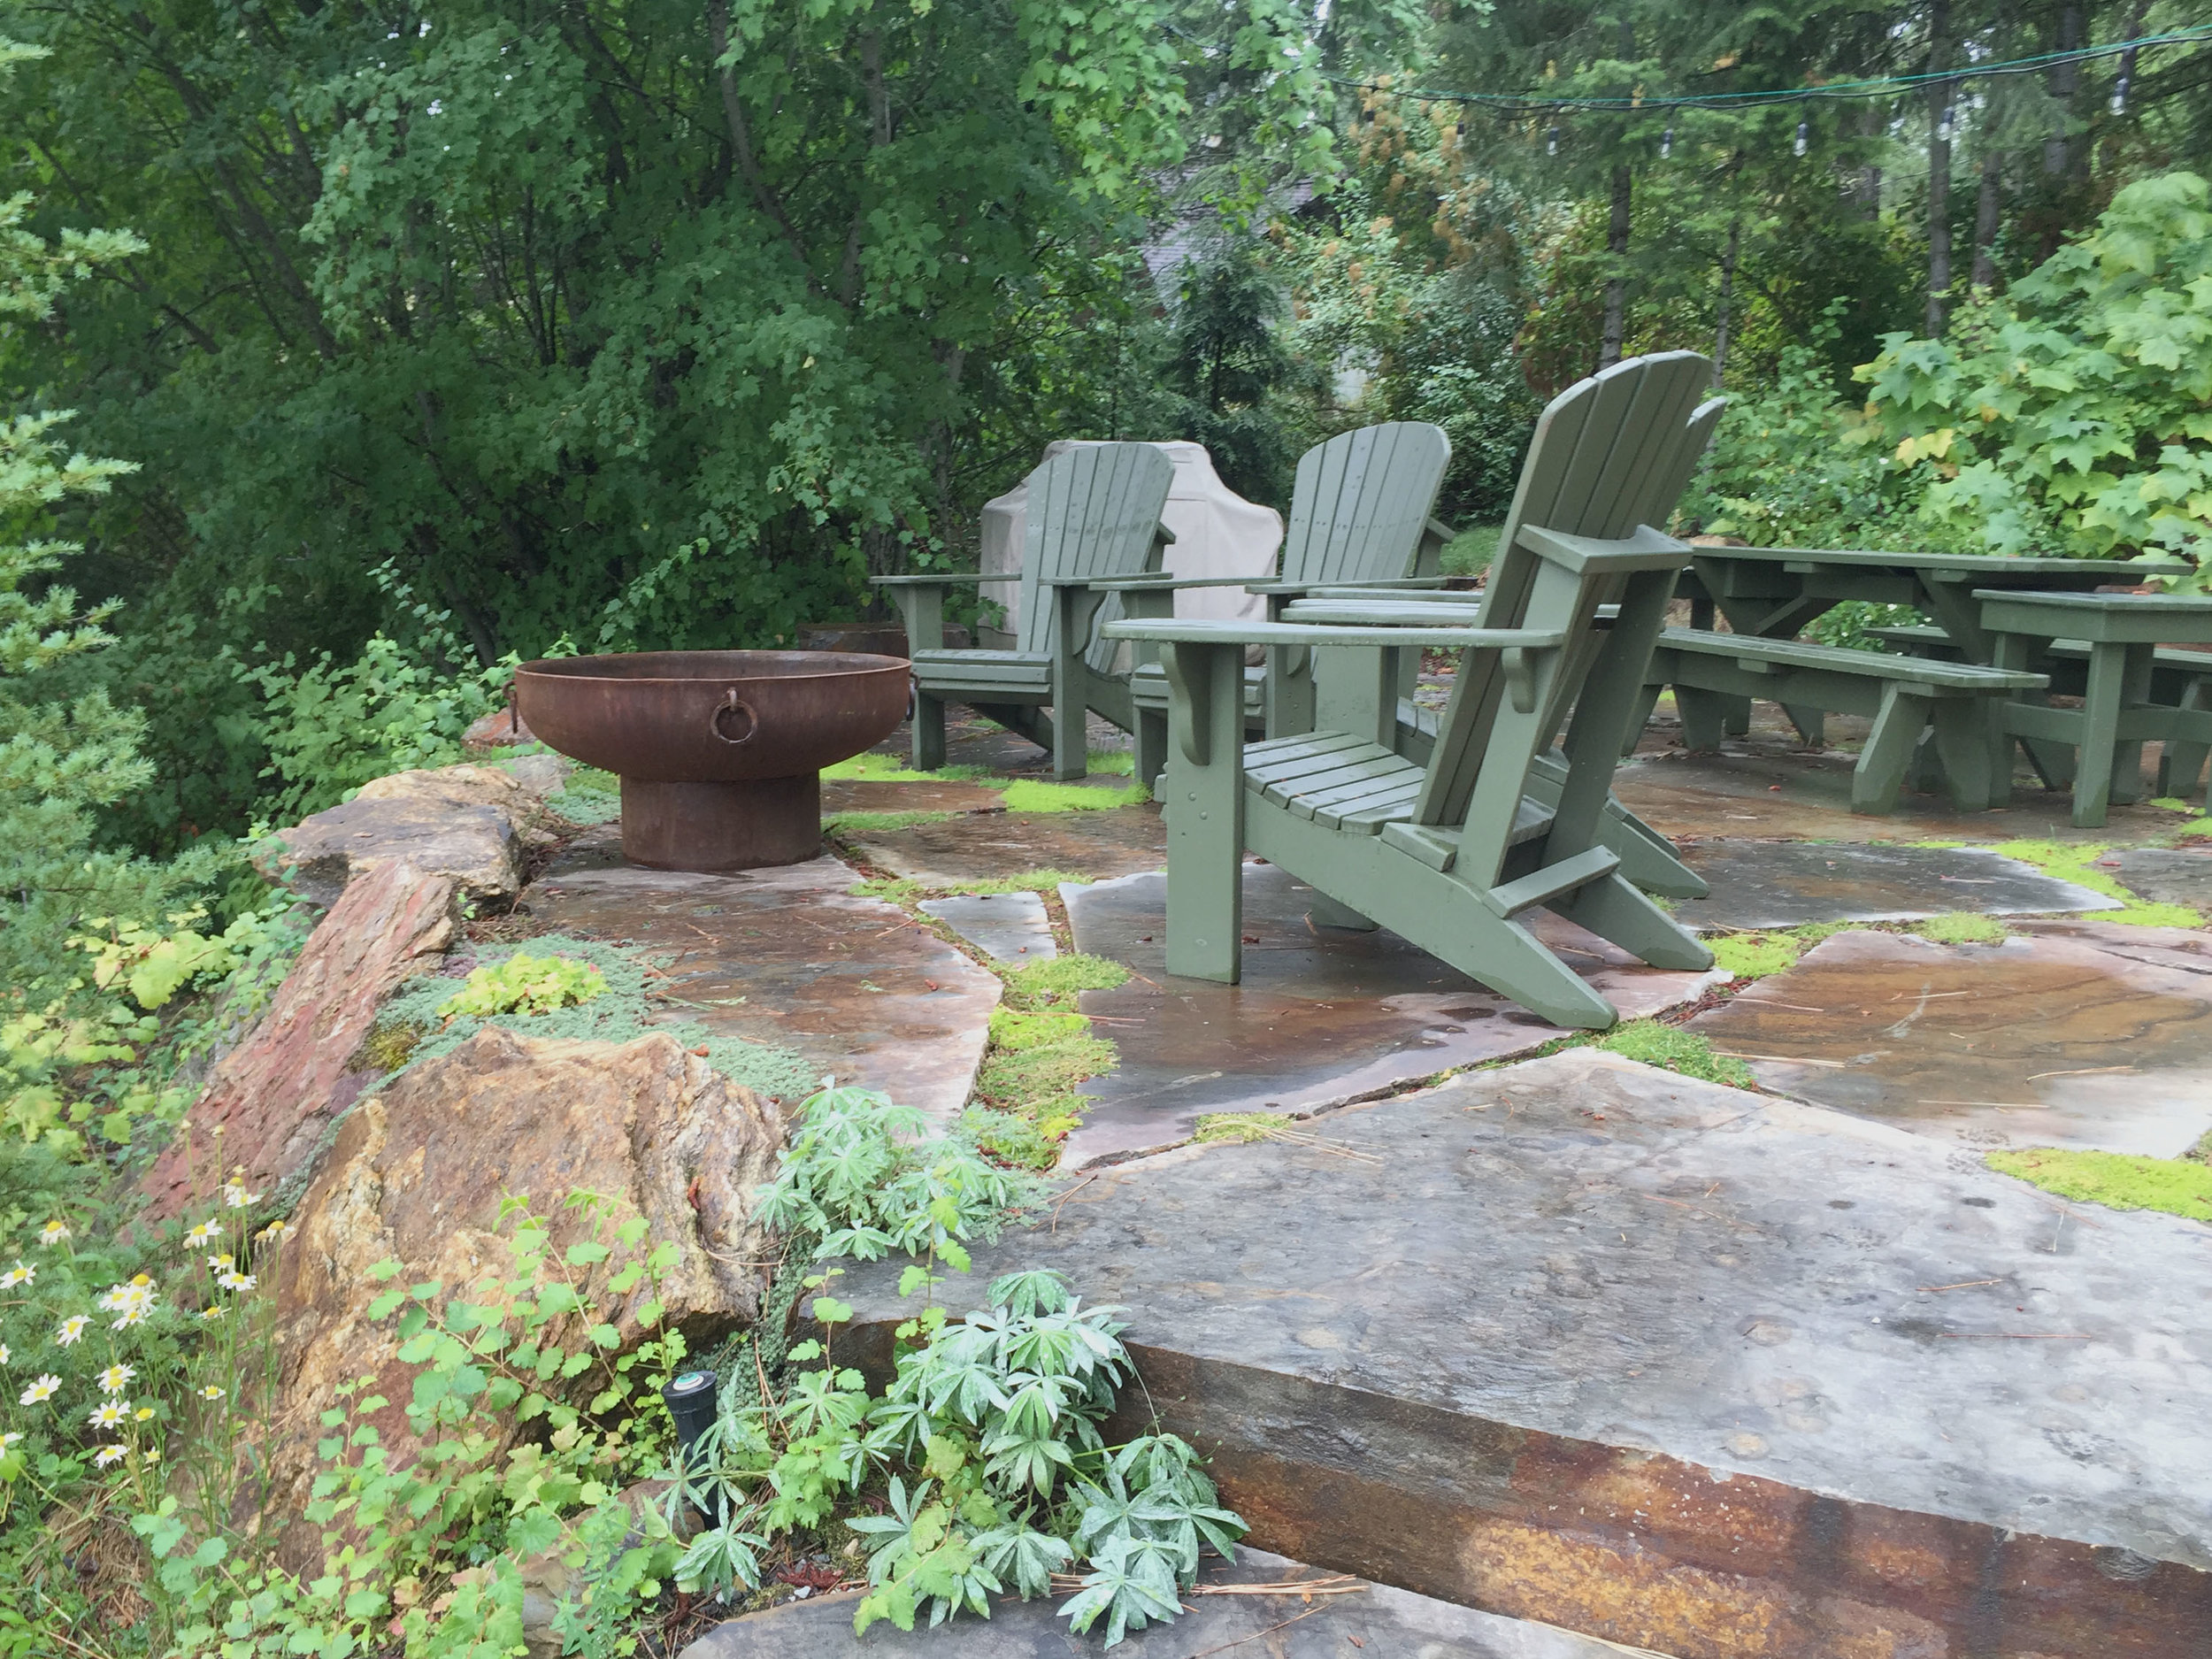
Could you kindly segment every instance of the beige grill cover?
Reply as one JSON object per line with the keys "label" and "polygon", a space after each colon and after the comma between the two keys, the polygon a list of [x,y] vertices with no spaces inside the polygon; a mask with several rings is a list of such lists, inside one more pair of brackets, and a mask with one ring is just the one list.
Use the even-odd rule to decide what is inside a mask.
{"label": "beige grill cover", "polygon": [[[1176,471],[1163,518],[1177,539],[1165,551],[1164,568],[1184,577],[1240,576],[1257,582],[1273,576],[1285,528],[1279,512],[1239,497],[1218,479],[1205,447],[1189,441],[1168,441],[1155,444],[1172,461]],[[980,515],[980,568],[987,572],[1018,571],[1025,535],[1025,480],[983,506]],[[1250,618],[1264,615],[1263,600],[1236,587],[1188,590],[1177,595],[1176,615],[1184,618]],[[986,628],[979,643],[989,649],[1015,649],[1011,635]],[[1092,442],[1064,440],[1048,445],[1044,461]],[[1012,598],[1010,584],[985,584],[984,595],[1002,603]]]}

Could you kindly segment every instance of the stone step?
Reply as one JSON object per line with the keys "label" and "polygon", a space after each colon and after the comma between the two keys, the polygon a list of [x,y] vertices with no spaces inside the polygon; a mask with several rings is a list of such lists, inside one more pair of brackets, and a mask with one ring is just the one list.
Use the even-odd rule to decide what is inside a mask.
{"label": "stone step", "polygon": [[[1258,1546],[1422,1594],[1694,1659],[1770,1655],[1823,1659],[2202,1657],[2212,1626],[2212,1439],[2201,1407],[2212,1381],[2212,1231],[2176,1217],[2076,1207],[1988,1171],[1971,1152],[1841,1113],[1701,1083],[1586,1047],[1305,1121],[1292,1140],[1194,1147],[1104,1170],[1066,1189],[1048,1222],[1005,1234],[942,1293],[956,1306],[1016,1264],[1057,1267],[1088,1301],[1122,1304],[1144,1386],[1126,1390],[1114,1437],[1141,1432],[1148,1411],[1199,1447]],[[882,1368],[897,1319],[896,1264],[876,1264],[838,1281],[859,1318],[837,1338],[841,1361]]]}
{"label": "stone step", "polygon": [[[1132,1633],[1114,1650],[1133,1659],[1194,1659],[1194,1655],[1239,1652],[1260,1659],[1665,1659],[1659,1655],[1531,1622],[1502,1617],[1362,1580],[1348,1580],[1264,1552],[1245,1549],[1233,1565],[1212,1559],[1203,1563],[1198,1590],[1184,1597],[1185,1614],[1171,1624]],[[684,1650],[682,1659],[837,1659],[863,1654],[886,1659],[1042,1659],[1097,1655],[1102,1648],[1102,1627],[1074,1636],[1050,1601],[999,1602],[987,1623],[964,1614],[948,1626],[903,1632],[879,1622],[862,1639],[852,1632],[856,1591],[797,1601],[717,1625]],[[1221,1594],[1225,1586],[1283,1584],[1294,1580],[1323,1581],[1348,1593],[1304,1597],[1294,1592],[1263,1594]]]}

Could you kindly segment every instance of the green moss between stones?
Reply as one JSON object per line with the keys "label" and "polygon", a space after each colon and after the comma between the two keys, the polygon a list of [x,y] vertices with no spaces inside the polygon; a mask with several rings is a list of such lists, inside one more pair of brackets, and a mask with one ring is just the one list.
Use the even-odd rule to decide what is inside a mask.
{"label": "green moss between stones", "polygon": [[1087,1034],[1089,1022],[1079,1013],[1046,1010],[1025,1011],[1007,1006],[993,1010],[988,1022],[991,1041],[1009,1050],[1034,1048],[1071,1037]]}
{"label": "green moss between stones", "polygon": [[992,776],[988,768],[976,765],[953,765],[926,772],[911,771],[901,757],[869,751],[822,769],[821,775],[825,780],[917,782],[967,781],[987,779]]}
{"label": "green moss between stones", "polygon": [[1086,990],[1112,989],[1126,982],[1130,975],[1127,968],[1116,961],[1072,952],[1010,971],[1003,975],[1019,1006],[1041,1000],[1047,1002]]}
{"label": "green moss between stones", "polygon": [[2096,861],[2112,849],[2112,843],[2066,843],[2040,840],[2022,840],[1993,844],[1988,850],[2030,864],[2053,877],[2081,886],[2118,901],[2124,908],[2117,911],[2103,910],[2089,913],[2088,919],[2133,925],[2197,928],[2205,925],[2203,916],[2191,906],[2143,902],[2107,871],[2096,867]]}
{"label": "green moss between stones", "polygon": [[1794,964],[1805,947],[1789,932],[1748,932],[1710,936],[1705,941],[1714,955],[1717,964],[1742,979],[1755,979],[1785,971]]}
{"label": "green moss between stones", "polygon": [[874,897],[902,905],[910,905],[919,899],[937,895],[995,895],[1022,892],[1054,893],[1062,884],[1086,883],[1094,879],[1085,874],[1056,870],[1040,870],[1014,876],[972,881],[949,887],[935,887],[910,879],[872,879],[856,883],[848,891],[854,896]]}
{"label": "green moss between stones", "polygon": [[575,767],[567,774],[560,789],[545,797],[547,808],[570,823],[589,826],[615,821],[620,817],[620,782],[617,775],[589,767]]}
{"label": "green moss between stones", "polygon": [[1192,1139],[1200,1143],[1230,1142],[1249,1144],[1271,1139],[1282,1125],[1282,1119],[1275,1115],[1261,1112],[1248,1113],[1225,1113],[1201,1115],[1196,1120]]}
{"label": "green moss between stones", "polygon": [[1597,1046],[1636,1061],[1703,1080],[1736,1087],[1748,1087],[1755,1081],[1748,1069],[1737,1059],[1715,1054],[1707,1040],[1679,1027],[1652,1020],[1636,1020],[1619,1025],[1598,1040]]}
{"label": "green moss between stones", "polygon": [[651,1032],[667,1033],[691,1049],[704,1048],[707,1064],[732,1082],[768,1095],[787,1098],[810,1092],[819,1081],[814,1064],[792,1050],[710,1032],[695,1021],[665,1019],[644,959],[604,943],[555,934],[513,945],[487,947],[475,954],[473,966],[493,966],[518,953],[553,953],[593,964],[607,979],[607,989],[587,1002],[540,1015],[504,1014],[485,1018],[460,1016],[441,1020],[436,1009],[460,987],[458,979],[427,975],[406,981],[382,1007],[360,1053],[365,1067],[380,1072],[378,1087],[403,1070],[450,1052],[486,1025],[495,1025],[530,1037],[627,1041]]}
{"label": "green moss between stones", "polygon": [[1016,780],[1005,785],[1000,795],[1007,810],[1014,812],[1050,813],[1114,808],[1141,803],[1152,798],[1148,787],[1135,783],[1116,788],[1078,783],[1057,783],[1030,780]]}
{"label": "green moss between stones", "polygon": [[1993,1152],[1985,1156],[1988,1166],[2068,1199],[2095,1202],[2117,1210],[2153,1210],[2212,1223],[2212,1165],[2185,1158],[2170,1160],[2093,1150],[2032,1148]]}
{"label": "green moss between stones", "polygon": [[1972,912],[1955,911],[1942,913],[1913,925],[1912,932],[1936,943],[1952,944],[2001,942],[2010,935],[2008,928],[1999,919]]}

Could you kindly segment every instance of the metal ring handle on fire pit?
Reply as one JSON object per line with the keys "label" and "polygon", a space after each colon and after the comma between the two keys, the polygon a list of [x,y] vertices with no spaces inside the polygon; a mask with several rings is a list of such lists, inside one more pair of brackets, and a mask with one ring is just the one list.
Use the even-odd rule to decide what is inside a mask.
{"label": "metal ring handle on fire pit", "polygon": [[[716,738],[734,747],[748,743],[757,734],[760,726],[759,718],[751,706],[741,698],[734,687],[726,689],[722,699],[710,717],[710,730]],[[741,715],[743,721],[742,733],[733,737],[725,727],[726,718],[733,713]]]}

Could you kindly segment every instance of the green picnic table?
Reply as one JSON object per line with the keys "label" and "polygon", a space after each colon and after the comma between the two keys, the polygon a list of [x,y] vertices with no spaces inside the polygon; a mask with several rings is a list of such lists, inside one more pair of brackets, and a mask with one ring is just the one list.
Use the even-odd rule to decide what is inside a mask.
{"label": "green picnic table", "polygon": [[2188,595],[2008,591],[1994,588],[1976,589],[1978,634],[1987,641],[1995,666],[2024,669],[2058,641],[2082,641],[2089,657],[2081,709],[2050,708],[2040,694],[2030,693],[2001,704],[1994,769],[1998,803],[2008,793],[2013,741],[2025,742],[2033,759],[2039,742],[2073,749],[2073,823],[2079,827],[2102,826],[2111,802],[2129,803],[2142,797],[2141,749],[2146,740],[2195,746],[2212,742],[2212,710],[2157,703],[2150,700],[2157,649],[2162,644],[2212,643],[2212,597]]}

